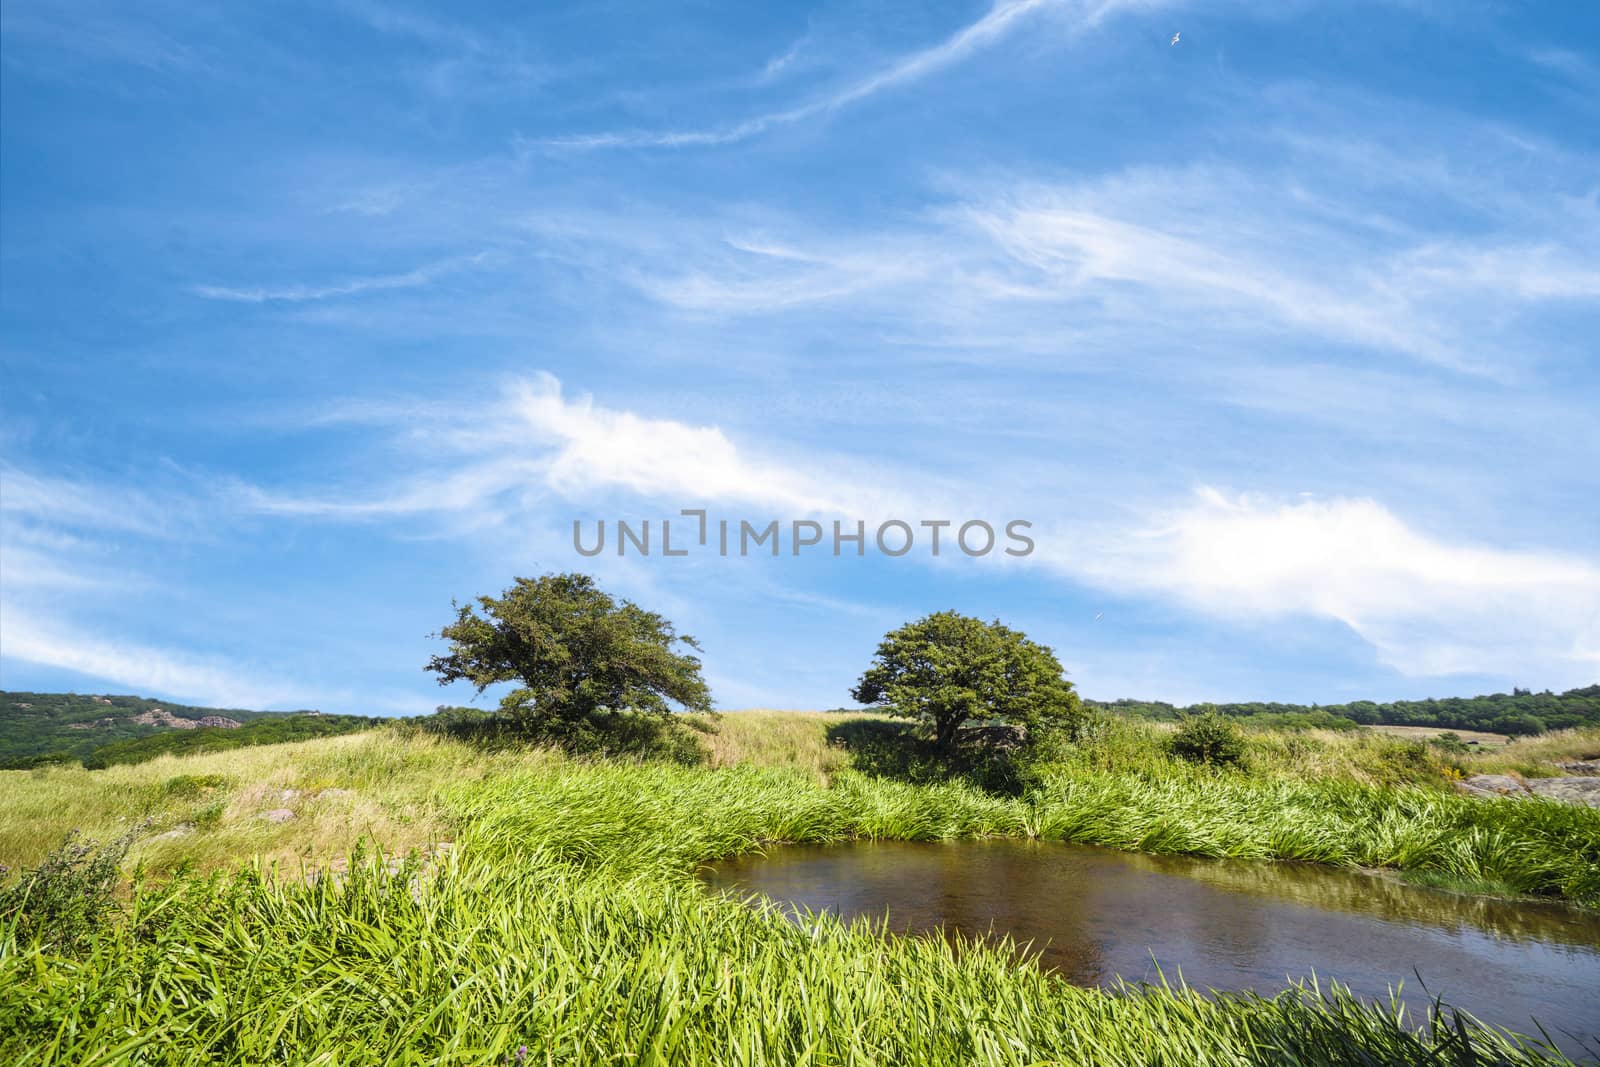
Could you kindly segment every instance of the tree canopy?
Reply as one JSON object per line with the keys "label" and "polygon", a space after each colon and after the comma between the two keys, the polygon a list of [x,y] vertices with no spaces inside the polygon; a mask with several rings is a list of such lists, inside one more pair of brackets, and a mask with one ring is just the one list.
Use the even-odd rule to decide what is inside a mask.
{"label": "tree canopy", "polygon": [[1083,707],[1052,651],[997,621],[986,622],[948,610],[928,615],[887,634],[879,646],[873,662],[851,693],[859,703],[879,706],[891,714],[917,720],[927,727],[937,748],[947,751],[957,744],[963,726],[990,721],[1022,726],[1031,735],[1057,727],[1075,735],[1082,723]]}
{"label": "tree canopy", "polygon": [[431,657],[427,667],[444,684],[465,679],[481,693],[494,684],[521,682],[500,700],[499,711],[556,735],[627,711],[666,718],[676,709],[710,712],[711,698],[696,656],[676,650],[679,645],[699,651],[694,639],[679,634],[665,617],[603,592],[588,575],[570,573],[518,579],[498,597],[480,596],[472,604],[456,605],[456,619],[436,634],[450,643],[447,653]]}

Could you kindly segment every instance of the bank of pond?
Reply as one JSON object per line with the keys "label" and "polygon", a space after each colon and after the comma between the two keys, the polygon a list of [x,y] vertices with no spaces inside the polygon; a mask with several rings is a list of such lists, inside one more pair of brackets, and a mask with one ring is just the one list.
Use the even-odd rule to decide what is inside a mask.
{"label": "bank of pond", "polygon": [[1338,983],[1363,1000],[1403,1003],[1420,1025],[1437,998],[1492,1025],[1545,1038],[1573,1056],[1600,1053],[1600,914],[1556,903],[1488,899],[1408,885],[1389,877],[1308,864],[1216,860],[1140,854],[1057,842],[991,839],[942,842],[872,842],[827,846],[789,846],[721,861],[702,872],[709,887],[734,894],[758,894],[801,922],[818,913],[880,922],[885,934],[940,934],[959,942],[973,938],[1009,940],[1018,954],[1080,986],[1177,982],[1200,988],[1274,994],[1293,981]]}

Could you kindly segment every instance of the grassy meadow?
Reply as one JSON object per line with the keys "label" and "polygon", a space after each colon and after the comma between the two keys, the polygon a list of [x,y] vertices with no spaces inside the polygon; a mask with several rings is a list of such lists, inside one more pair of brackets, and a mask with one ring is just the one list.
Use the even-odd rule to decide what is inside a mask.
{"label": "grassy meadow", "polygon": [[722,716],[700,766],[571,757],[515,747],[493,751],[400,728],[108,768],[0,772],[0,861],[17,871],[40,864],[70,830],[101,841],[143,826],[123,864],[116,916],[69,947],[0,919],[0,1056],[10,1063],[620,1063],[859,1064],[1560,1062],[1558,1054],[1466,1023],[1441,1026],[1300,988],[1271,999],[1145,987],[1114,992],[1076,988],[989,943],[956,949],[941,938],[893,938],[821,915],[804,924],[704,892],[692,876],[704,862],[782,842],[1026,836],[1146,851],[1389,868],[1423,881],[1600,906],[1600,812],[1543,801],[1486,801],[1455,795],[1450,780],[1485,768],[1527,774],[1600,746],[1600,730],[1568,731],[1461,757],[1370,732],[1251,732],[1242,768],[1217,771],[1166,755],[1167,724],[1110,719],[1014,791],[883,773],[861,740],[898,728],[884,720],[819,713],[748,712]]}

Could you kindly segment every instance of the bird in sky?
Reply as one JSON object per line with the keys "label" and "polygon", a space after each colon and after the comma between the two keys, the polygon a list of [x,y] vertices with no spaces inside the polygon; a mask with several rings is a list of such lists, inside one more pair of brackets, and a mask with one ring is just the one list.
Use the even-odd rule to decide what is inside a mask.
{"label": "bird in sky", "polygon": [[1103,616],[1103,612],[1097,613],[1095,617],[1095,621],[1100,621]]}
{"label": "bird in sky", "polygon": [[1175,32],[1170,39],[1169,46],[1174,46],[1178,44],[1182,33]]}

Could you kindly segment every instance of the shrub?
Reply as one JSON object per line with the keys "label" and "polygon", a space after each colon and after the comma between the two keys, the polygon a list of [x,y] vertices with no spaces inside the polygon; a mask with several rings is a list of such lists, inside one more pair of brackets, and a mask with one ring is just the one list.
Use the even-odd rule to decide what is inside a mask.
{"label": "shrub", "polygon": [[11,927],[19,944],[37,942],[42,946],[64,953],[74,952],[104,923],[115,908],[114,895],[119,884],[121,862],[146,824],[142,824],[103,845],[93,840],[78,841],[72,833],[35,868],[25,870],[14,883],[0,888],[0,924]]}
{"label": "shrub", "polygon": [[1406,739],[1385,742],[1379,752],[1379,761],[1382,780],[1394,784],[1428,782],[1438,777],[1442,762],[1436,757],[1427,741]]}
{"label": "shrub", "polygon": [[1203,712],[1184,717],[1169,742],[1169,749],[1174,755],[1187,761],[1215,766],[1232,766],[1242,763],[1245,747],[1243,733],[1239,726],[1208,706]]}
{"label": "shrub", "polygon": [[219,774],[207,774],[201,775],[186,774],[171,777],[163,784],[163,793],[169,797],[184,799],[197,798],[204,795],[212,789],[227,785],[227,778]]}

